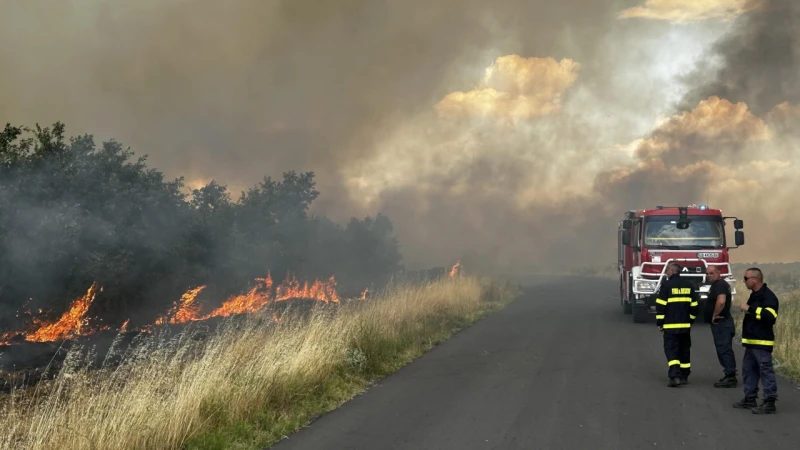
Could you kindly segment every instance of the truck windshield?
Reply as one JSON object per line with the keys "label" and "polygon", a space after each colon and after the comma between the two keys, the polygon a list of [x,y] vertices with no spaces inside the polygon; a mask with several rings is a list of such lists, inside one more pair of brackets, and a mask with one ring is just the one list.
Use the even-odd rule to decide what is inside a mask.
{"label": "truck windshield", "polygon": [[725,246],[723,226],[720,217],[702,216],[688,216],[692,221],[687,229],[680,229],[676,227],[678,216],[651,216],[646,219],[644,245],[650,248],[672,248],[676,249],[721,248]]}

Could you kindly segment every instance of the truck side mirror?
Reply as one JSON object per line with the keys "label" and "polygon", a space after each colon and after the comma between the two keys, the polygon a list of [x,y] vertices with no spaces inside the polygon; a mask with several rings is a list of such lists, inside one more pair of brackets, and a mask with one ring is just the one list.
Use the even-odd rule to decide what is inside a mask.
{"label": "truck side mirror", "polygon": [[626,229],[622,231],[622,237],[621,235],[622,243],[622,244],[626,246],[630,245],[630,231]]}
{"label": "truck side mirror", "polygon": [[735,244],[736,246],[740,246],[744,245],[745,242],[744,233],[743,231],[738,231],[738,229],[735,233]]}
{"label": "truck side mirror", "polygon": [[632,226],[632,221],[629,219],[624,219],[622,223],[622,226],[624,230],[629,230]]}
{"label": "truck side mirror", "polygon": [[737,230],[739,230],[743,228],[743,220],[739,219],[735,219],[734,222],[734,228]]}

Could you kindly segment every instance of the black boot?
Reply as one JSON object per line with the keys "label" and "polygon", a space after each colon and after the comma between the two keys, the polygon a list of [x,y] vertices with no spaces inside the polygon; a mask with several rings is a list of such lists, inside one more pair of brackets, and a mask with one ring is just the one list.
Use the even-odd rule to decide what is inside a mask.
{"label": "black boot", "polygon": [[753,414],[776,414],[775,398],[768,398],[759,406],[751,409]]}
{"label": "black boot", "polygon": [[672,377],[674,378],[670,378],[668,383],[668,387],[676,387],[680,385],[680,379],[676,377]]}
{"label": "black boot", "polygon": [[755,397],[745,397],[745,398],[736,403],[732,404],[734,408],[743,409],[750,409],[758,407]]}
{"label": "black boot", "polygon": [[724,377],[714,384],[714,387],[719,388],[732,388],[737,386],[738,381],[735,375],[732,375]]}
{"label": "black boot", "polygon": [[680,383],[681,385],[685,385],[689,383],[688,378],[689,377],[681,377],[680,379]]}

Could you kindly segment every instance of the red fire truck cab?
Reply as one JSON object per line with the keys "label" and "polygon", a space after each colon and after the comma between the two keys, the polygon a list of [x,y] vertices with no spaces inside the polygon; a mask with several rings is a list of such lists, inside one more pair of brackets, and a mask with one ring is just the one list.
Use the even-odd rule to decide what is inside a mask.
{"label": "red fire truck cab", "polygon": [[[639,323],[646,322],[651,314],[655,314],[655,298],[664,280],[666,265],[673,260],[680,263],[683,268],[681,276],[691,279],[699,295],[701,312],[711,283],[706,281],[706,268],[711,265],[719,266],[721,275],[731,286],[732,294],[736,294],[736,285],[729,261],[729,250],[744,245],[743,221],[735,217],[723,217],[721,210],[708,208],[704,205],[685,206],[658,206],[653,209],[632,210],[625,213],[618,225],[618,267],[621,305],[624,313],[632,315],[633,321]],[[728,247],[726,239],[726,219],[732,219],[735,232],[735,247]]]}

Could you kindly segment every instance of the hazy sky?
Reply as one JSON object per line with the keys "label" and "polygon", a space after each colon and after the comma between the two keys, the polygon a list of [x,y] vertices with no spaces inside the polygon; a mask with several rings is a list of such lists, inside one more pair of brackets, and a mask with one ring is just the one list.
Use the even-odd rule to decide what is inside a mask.
{"label": "hazy sky", "polygon": [[117,138],[171,177],[183,176],[195,187],[214,179],[229,186],[235,196],[267,175],[278,178],[284,170],[316,171],[321,194],[313,209],[339,220],[384,212],[394,221],[407,265],[441,265],[465,258],[473,267],[523,270],[615,262],[616,225],[625,210],[667,204],[709,203],[745,220],[747,245],[732,252],[737,261],[794,261],[800,248],[800,214],[795,207],[800,178],[791,176],[798,158],[800,4],[787,0],[587,0],[490,2],[477,0],[401,1],[372,0],[210,1],[5,1],[0,4],[0,120],[17,124],[65,122],[70,135],[92,133],[99,139]]}

